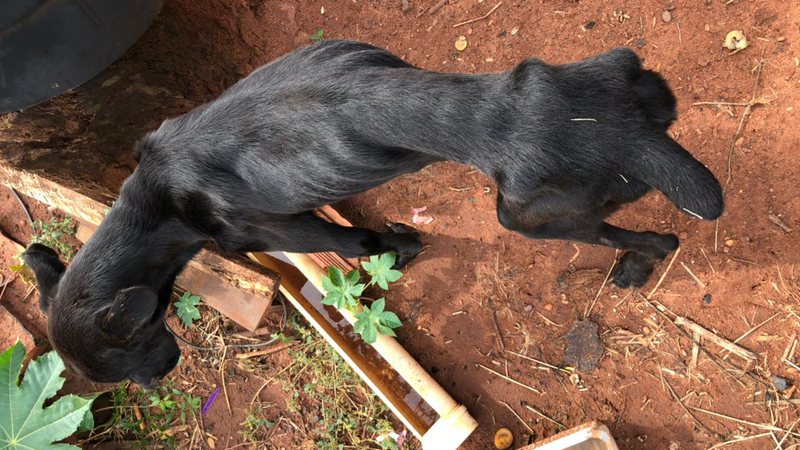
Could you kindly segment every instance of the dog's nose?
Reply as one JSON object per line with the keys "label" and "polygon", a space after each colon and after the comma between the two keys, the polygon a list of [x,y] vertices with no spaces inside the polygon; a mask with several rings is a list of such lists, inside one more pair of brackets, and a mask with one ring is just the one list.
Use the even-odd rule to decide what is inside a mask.
{"label": "dog's nose", "polygon": [[137,377],[131,377],[131,380],[141,387],[142,389],[149,390],[153,390],[158,387],[160,378],[155,376],[147,379],[141,379]]}

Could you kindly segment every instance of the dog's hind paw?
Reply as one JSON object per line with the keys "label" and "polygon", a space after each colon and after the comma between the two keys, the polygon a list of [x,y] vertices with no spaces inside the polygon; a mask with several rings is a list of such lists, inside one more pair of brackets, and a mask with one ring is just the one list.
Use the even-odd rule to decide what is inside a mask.
{"label": "dog's hind paw", "polygon": [[618,287],[625,288],[641,287],[646,283],[653,271],[653,264],[651,260],[645,256],[639,253],[630,251],[625,253],[617,266],[614,270],[612,276],[612,280]]}
{"label": "dog's hind paw", "polygon": [[419,232],[413,228],[401,223],[387,223],[387,225],[393,233],[389,235],[396,254],[396,260],[393,269],[399,269],[405,266],[422,251],[423,245],[421,241]]}

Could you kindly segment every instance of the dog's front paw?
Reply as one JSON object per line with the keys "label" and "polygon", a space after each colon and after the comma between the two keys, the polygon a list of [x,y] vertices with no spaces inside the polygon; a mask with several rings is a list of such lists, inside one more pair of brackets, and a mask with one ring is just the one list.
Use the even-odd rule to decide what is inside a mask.
{"label": "dog's front paw", "polygon": [[653,264],[650,259],[639,253],[630,251],[625,253],[617,266],[614,270],[612,280],[618,287],[625,288],[641,287],[646,283],[653,271]]}
{"label": "dog's front paw", "polygon": [[420,239],[420,234],[414,229],[402,223],[387,223],[393,234],[389,235],[390,241],[396,255],[396,260],[393,269],[400,269],[406,265],[416,256],[422,251],[423,245]]}

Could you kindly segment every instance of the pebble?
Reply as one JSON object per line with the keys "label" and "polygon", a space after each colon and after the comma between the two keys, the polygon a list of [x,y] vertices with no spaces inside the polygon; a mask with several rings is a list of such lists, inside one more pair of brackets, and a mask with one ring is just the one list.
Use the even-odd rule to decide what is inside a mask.
{"label": "pebble", "polygon": [[703,303],[708,305],[712,303],[712,295],[708,293],[706,293],[703,297]]}
{"label": "pebble", "polygon": [[787,39],[783,36],[780,36],[776,38],[776,41],[779,42],[783,42]]}
{"label": "pebble", "polygon": [[515,27],[510,31],[511,35],[516,35],[519,31],[519,27]]}
{"label": "pebble", "polygon": [[527,314],[528,313],[532,312],[533,308],[534,307],[530,304],[526,304],[524,308],[524,310]]}
{"label": "pebble", "polygon": [[635,44],[637,48],[641,49],[642,48],[645,46],[646,42],[647,41],[643,38],[638,38],[640,39],[637,39]]}
{"label": "pebble", "polygon": [[723,243],[728,247],[732,247],[734,244],[734,240],[732,239],[728,239]]}
{"label": "pebble", "polygon": [[514,438],[512,432],[507,428],[504,427],[497,430],[494,436],[494,447],[499,450],[504,450],[510,448],[514,442]]}
{"label": "pebble", "polygon": [[456,50],[460,51],[460,52],[465,50],[468,46],[468,42],[466,37],[462,35],[457,38],[454,45],[455,45]]}
{"label": "pebble", "polygon": [[553,305],[548,303],[544,305],[544,309],[547,311],[551,311],[553,309]]}
{"label": "pebble", "polygon": [[666,10],[662,12],[662,19],[664,23],[668,23],[671,22],[672,18],[670,11]]}
{"label": "pebble", "polygon": [[782,392],[788,389],[791,385],[790,381],[782,377],[776,376],[772,376],[771,380],[774,388],[779,392]]}

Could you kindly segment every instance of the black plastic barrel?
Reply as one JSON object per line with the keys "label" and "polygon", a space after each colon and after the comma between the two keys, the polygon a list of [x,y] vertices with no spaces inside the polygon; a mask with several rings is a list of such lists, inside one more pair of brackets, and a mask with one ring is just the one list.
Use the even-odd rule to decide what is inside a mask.
{"label": "black plastic barrel", "polygon": [[98,74],[121,56],[146,30],[162,7],[162,0],[0,0],[0,114],[25,108],[56,96],[82,84]]}

